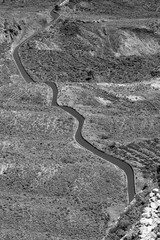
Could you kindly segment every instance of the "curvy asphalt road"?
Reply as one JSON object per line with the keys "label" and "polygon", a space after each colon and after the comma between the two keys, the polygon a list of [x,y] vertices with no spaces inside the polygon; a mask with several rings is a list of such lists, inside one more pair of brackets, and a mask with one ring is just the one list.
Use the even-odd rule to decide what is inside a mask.
{"label": "curvy asphalt road", "polygon": [[[71,115],[75,118],[76,118],[79,123],[78,128],[75,134],[75,138],[76,140],[80,145],[94,154],[102,158],[107,161],[108,161],[117,166],[124,171],[127,177],[128,200],[130,202],[132,201],[135,195],[135,189],[134,172],[131,166],[127,163],[123,161],[118,158],[112,156],[97,149],[82,137],[82,133],[81,133],[85,118],[81,115],[75,110],[70,107],[58,105],[57,100],[58,90],[56,84],[55,85],[54,80],[53,78],[53,82],[46,82],[47,85],[52,88],[53,92],[53,94],[52,105],[58,107],[62,109]],[[31,38],[34,34],[25,40],[13,50],[13,58],[22,77],[23,77],[25,81],[29,83],[34,81],[25,69],[20,59],[18,52],[19,47]],[[54,20],[50,23],[46,25],[46,26],[56,21],[56,20],[59,16],[59,14],[54,12],[55,11],[51,11],[51,15],[53,19]]]}

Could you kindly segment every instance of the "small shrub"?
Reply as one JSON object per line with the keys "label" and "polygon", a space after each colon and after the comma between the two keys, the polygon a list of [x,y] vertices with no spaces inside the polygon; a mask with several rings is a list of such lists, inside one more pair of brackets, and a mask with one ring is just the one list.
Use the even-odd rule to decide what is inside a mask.
{"label": "small shrub", "polygon": [[60,32],[66,36],[74,36],[79,33],[80,33],[80,31],[78,25],[77,26],[76,22],[70,21],[68,19],[66,20],[65,20],[60,28]]}
{"label": "small shrub", "polygon": [[123,237],[125,233],[125,231],[121,229],[118,229],[117,232],[117,236],[119,237]]}
{"label": "small shrub", "polygon": [[59,5],[55,5],[54,9],[55,11],[59,11],[60,10],[60,6]]}
{"label": "small shrub", "polygon": [[119,224],[119,228],[125,231],[128,227],[130,224],[130,222],[128,218],[125,219],[125,218],[121,220]]}

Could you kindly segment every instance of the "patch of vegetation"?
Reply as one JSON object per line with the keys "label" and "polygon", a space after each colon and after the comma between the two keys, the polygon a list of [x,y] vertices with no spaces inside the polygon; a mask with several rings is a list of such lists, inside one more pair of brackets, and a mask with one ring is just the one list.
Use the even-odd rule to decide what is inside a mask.
{"label": "patch of vegetation", "polygon": [[13,74],[17,72],[13,63],[9,58],[8,54],[9,48],[9,44],[7,42],[3,42],[1,43],[0,41],[0,86],[5,85],[11,82],[10,79],[11,74]]}
{"label": "patch of vegetation", "polygon": [[60,33],[64,34],[66,36],[75,36],[76,34],[80,34],[80,31],[78,25],[77,26],[76,22],[72,21],[69,21],[69,19],[66,19],[63,23],[60,28]]}
{"label": "patch of vegetation", "polygon": [[159,188],[160,188],[160,165],[158,165],[156,171],[157,169],[157,180]]}
{"label": "patch of vegetation", "polygon": [[46,85],[34,84],[27,84],[24,82],[17,82],[19,83],[12,84],[9,86],[2,86],[0,89],[0,103],[6,106],[10,104],[14,104],[28,106],[37,106],[37,108],[40,107],[44,106],[51,105],[52,99],[52,95],[53,95],[52,91],[49,90]]}

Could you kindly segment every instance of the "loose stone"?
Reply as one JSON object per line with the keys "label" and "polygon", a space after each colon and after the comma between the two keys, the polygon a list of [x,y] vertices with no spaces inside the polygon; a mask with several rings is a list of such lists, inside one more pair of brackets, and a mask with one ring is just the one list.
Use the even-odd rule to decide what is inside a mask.
{"label": "loose stone", "polygon": [[156,206],[155,202],[151,202],[151,204],[150,204],[153,209],[156,209],[157,208],[157,204]]}
{"label": "loose stone", "polygon": [[156,194],[152,192],[148,195],[151,197],[152,197]]}
{"label": "loose stone", "polygon": [[152,192],[156,192],[156,193],[160,191],[156,188],[152,190],[154,191]]}
{"label": "loose stone", "polygon": [[153,203],[156,199],[156,197],[154,195],[152,198],[151,196],[150,202],[152,202],[153,200]]}

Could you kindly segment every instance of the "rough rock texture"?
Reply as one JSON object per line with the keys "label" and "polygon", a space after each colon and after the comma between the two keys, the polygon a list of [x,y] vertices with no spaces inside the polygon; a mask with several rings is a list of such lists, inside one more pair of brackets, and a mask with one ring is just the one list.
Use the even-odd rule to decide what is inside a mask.
{"label": "rough rock texture", "polygon": [[157,239],[157,234],[155,233],[155,229],[160,227],[160,193],[158,189],[152,189],[154,190],[150,193],[150,197],[148,206],[145,208],[140,221],[141,224],[140,229],[141,234],[140,235],[140,239],[143,240],[153,240]]}

